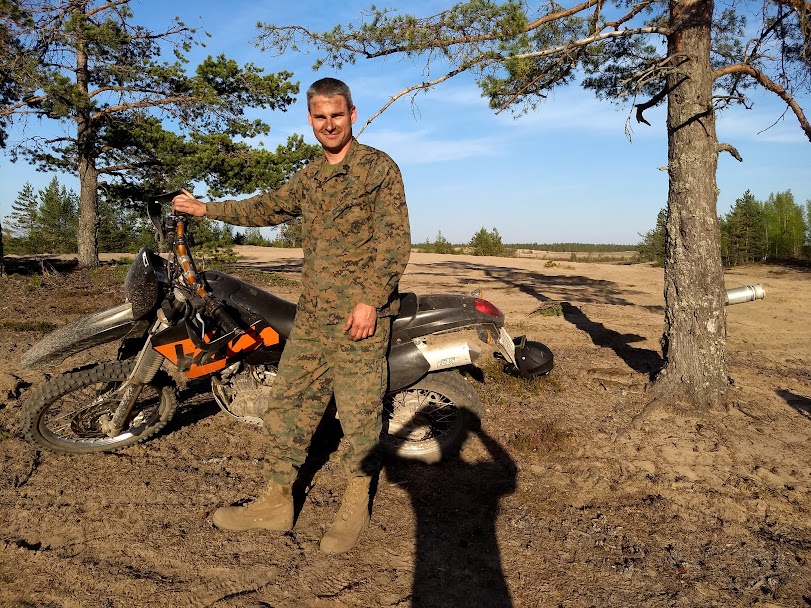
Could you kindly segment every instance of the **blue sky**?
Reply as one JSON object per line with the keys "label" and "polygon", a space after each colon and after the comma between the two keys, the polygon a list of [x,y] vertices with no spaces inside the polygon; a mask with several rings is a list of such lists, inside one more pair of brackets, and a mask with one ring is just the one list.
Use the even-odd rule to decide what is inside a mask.
{"label": "blue sky", "polygon": [[[667,174],[659,169],[666,164],[667,155],[663,107],[645,114],[652,126],[633,123],[631,142],[624,132],[631,107],[616,107],[575,86],[557,91],[535,111],[517,119],[508,113],[494,115],[471,78],[462,75],[417,98],[415,106],[403,98],[374,121],[360,137],[360,141],[387,151],[399,164],[404,175],[414,243],[433,240],[439,231],[453,243],[467,242],[479,228],[497,228],[504,242],[638,243],[640,234],[652,228],[667,197]],[[292,3],[233,0],[226,3],[204,0],[191,4],[136,0],[132,5],[137,21],[158,27],[177,15],[190,25],[199,26],[213,36],[191,55],[193,63],[209,54],[223,53],[242,62],[251,61],[271,71],[291,70],[304,89],[316,78],[334,75],[350,84],[358,111],[356,131],[399,90],[426,78],[422,65],[407,60],[363,61],[335,73],[331,70],[311,71],[315,56],[289,53],[282,57],[263,53],[250,43],[257,36],[256,21],[302,25],[319,31],[357,19],[370,2],[333,3],[326,12],[322,3],[306,2]],[[720,115],[717,127],[719,139],[735,146],[744,158],[741,164],[725,153],[718,159],[719,213],[723,215],[748,188],[760,201],[777,191],[791,190],[798,204],[811,200],[811,147],[794,118],[773,95],[756,93],[754,110],[734,109]],[[26,181],[43,188],[54,175],[38,173],[22,162],[12,165],[5,156],[0,159],[0,215],[9,214],[11,204]],[[263,143],[272,150],[292,133],[303,133],[307,141],[316,143],[306,121],[306,103],[299,101],[287,111],[263,115],[273,129]],[[434,14],[451,3],[427,0],[408,3],[408,10],[419,15]],[[77,181],[70,175],[58,174],[60,182],[79,191]],[[26,134],[44,132],[50,127],[29,123]],[[800,100],[811,115],[811,95]]]}

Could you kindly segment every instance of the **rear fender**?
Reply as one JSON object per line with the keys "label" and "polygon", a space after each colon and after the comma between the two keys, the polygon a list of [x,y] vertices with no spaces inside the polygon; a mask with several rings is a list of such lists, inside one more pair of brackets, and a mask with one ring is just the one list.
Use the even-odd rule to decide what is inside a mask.
{"label": "rear fender", "polygon": [[25,368],[38,368],[57,365],[63,362],[69,356],[87,349],[123,338],[141,325],[146,329],[149,321],[135,321],[130,303],[126,303],[83,317],[65,325],[52,332],[36,343],[21,357],[21,365]]}
{"label": "rear fender", "polygon": [[432,335],[408,341],[397,341],[391,346],[388,356],[389,377],[388,392],[398,391],[418,381],[428,373],[448,369],[461,368],[471,364],[479,358],[481,351],[470,343],[466,336],[468,332],[462,331],[449,332],[451,333]]}

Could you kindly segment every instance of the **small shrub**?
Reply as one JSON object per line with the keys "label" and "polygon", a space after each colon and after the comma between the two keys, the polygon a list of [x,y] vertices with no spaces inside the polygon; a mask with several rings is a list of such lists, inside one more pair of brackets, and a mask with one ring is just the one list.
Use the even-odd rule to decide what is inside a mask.
{"label": "small shrub", "polygon": [[553,300],[549,300],[542,303],[539,307],[534,310],[531,314],[538,314],[545,317],[554,317],[563,316],[562,304],[558,301]]}
{"label": "small shrub", "polygon": [[479,256],[497,256],[502,255],[505,251],[501,238],[496,228],[488,232],[485,228],[481,228],[472,238],[469,245],[472,249],[472,254]]}
{"label": "small shrub", "polygon": [[38,274],[32,274],[27,280],[24,285],[24,289],[29,292],[38,290],[42,285],[42,276]]}
{"label": "small shrub", "polygon": [[457,252],[455,247],[442,235],[441,231],[439,231],[436,238],[433,243],[427,239],[423,245],[419,247],[419,250],[427,253],[448,254],[454,254]]}

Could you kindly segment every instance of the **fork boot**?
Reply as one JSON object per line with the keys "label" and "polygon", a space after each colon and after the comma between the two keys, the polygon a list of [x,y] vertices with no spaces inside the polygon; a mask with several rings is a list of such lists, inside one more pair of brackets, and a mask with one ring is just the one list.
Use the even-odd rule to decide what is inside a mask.
{"label": "fork boot", "polygon": [[341,505],[334,521],[322,539],[320,545],[320,551],[327,553],[342,553],[348,551],[356,545],[360,535],[370,522],[369,505],[370,497],[369,492],[371,481],[371,477],[352,477],[349,482],[343,497]]}
{"label": "fork boot", "polygon": [[281,531],[286,531],[292,529],[294,522],[294,508],[291,485],[284,486],[272,481],[268,481],[266,488],[256,500],[244,506],[237,506],[221,507],[215,511],[212,519],[215,526],[221,529],[236,531],[243,531],[251,529],[261,529]]}

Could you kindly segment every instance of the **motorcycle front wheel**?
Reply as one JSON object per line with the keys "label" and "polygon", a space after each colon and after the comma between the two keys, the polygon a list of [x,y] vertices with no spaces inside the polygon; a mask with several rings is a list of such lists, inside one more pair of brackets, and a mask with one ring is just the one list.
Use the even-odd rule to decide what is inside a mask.
{"label": "motorcycle front wheel", "polygon": [[128,377],[132,369],[132,361],[107,361],[91,367],[62,374],[51,379],[34,392],[22,408],[21,430],[25,438],[53,452],[76,454],[119,450],[145,440],[163,428],[175,412],[177,404],[174,386],[168,375],[160,370],[149,384],[143,387],[123,429],[118,435],[110,437],[102,429],[104,420],[112,416],[118,405],[117,389]]}
{"label": "motorcycle front wheel", "polygon": [[482,405],[472,385],[458,372],[444,371],[430,374],[415,384],[394,394],[385,396],[383,411],[383,431],[380,444],[385,452],[398,458],[427,463],[435,463],[457,452],[466,438],[469,430],[479,423],[482,413]]}

